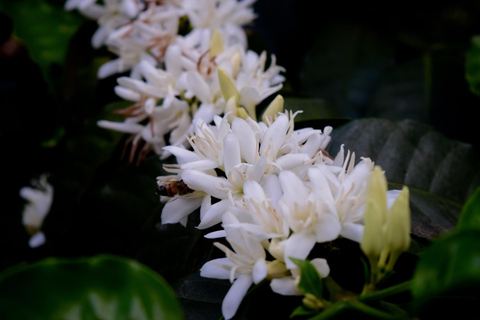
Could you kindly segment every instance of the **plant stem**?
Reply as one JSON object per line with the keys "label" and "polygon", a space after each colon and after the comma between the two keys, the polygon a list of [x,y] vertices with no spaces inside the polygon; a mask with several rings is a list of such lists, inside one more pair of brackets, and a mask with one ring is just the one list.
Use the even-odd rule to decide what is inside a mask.
{"label": "plant stem", "polygon": [[402,292],[409,291],[411,286],[411,280],[410,280],[385,289],[370,293],[361,295],[359,298],[360,301],[365,302],[369,302],[379,300]]}

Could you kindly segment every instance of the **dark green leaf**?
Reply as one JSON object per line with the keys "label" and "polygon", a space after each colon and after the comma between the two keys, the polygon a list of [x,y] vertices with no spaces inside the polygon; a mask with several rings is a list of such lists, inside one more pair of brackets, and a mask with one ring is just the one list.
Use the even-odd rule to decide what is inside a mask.
{"label": "dark green leaf", "polygon": [[412,281],[412,295],[414,299],[414,306],[419,316],[423,319],[453,318],[464,319],[472,319],[472,315],[478,316],[478,304],[480,300],[480,269],[479,265],[480,257],[480,232],[476,230],[466,230],[461,232],[455,232],[436,241],[424,251],[418,264]]}
{"label": "dark green leaf", "polygon": [[0,277],[0,314],[2,319],[131,319],[183,319],[182,312],[171,288],[160,276],[147,267],[135,261],[115,256],[102,255],[89,258],[71,259],[63,259],[49,258],[30,265],[22,265],[10,270],[5,271]]}
{"label": "dark green leaf", "polygon": [[430,240],[434,237],[453,229],[456,225],[462,206],[468,197],[480,184],[480,173],[477,163],[477,156],[472,146],[467,144],[449,139],[430,127],[416,121],[408,120],[393,122],[383,119],[368,118],[366,119],[354,120],[332,132],[332,143],[326,150],[334,156],[339,151],[341,143],[347,149],[355,152],[357,161],[362,157],[369,157],[384,170],[388,181],[397,189],[404,185],[408,186],[411,191],[412,235],[424,239]]}
{"label": "dark green leaf", "polygon": [[70,38],[83,20],[80,16],[67,11],[60,7],[54,6],[44,0],[24,0],[22,1],[13,1],[4,5],[0,5],[0,8],[6,11],[11,17],[14,23],[14,32],[26,45],[34,61],[40,65],[44,72],[47,72],[49,66],[53,63],[61,65],[63,62]]}
{"label": "dark green leaf", "polygon": [[471,91],[476,94],[480,96],[480,36],[476,35],[471,38],[471,47],[467,53],[466,68],[466,78],[469,85]]}
{"label": "dark green leaf", "polygon": [[322,298],[323,290],[323,285],[322,280],[318,272],[314,266],[310,261],[306,260],[294,259],[296,258],[289,258],[300,267],[301,275],[300,281],[298,285],[301,291],[305,294],[309,293],[314,295],[319,298]]}
{"label": "dark green leaf", "polygon": [[177,282],[174,287],[175,291],[184,311],[185,319],[205,320],[218,319],[222,316],[221,309],[221,305],[224,298],[231,286],[231,283],[227,280],[220,280],[201,277],[199,273],[197,272],[186,277]]}
{"label": "dark green leaf", "polygon": [[464,206],[461,213],[459,221],[457,226],[457,230],[461,230],[472,229],[480,230],[480,186],[467,201]]}

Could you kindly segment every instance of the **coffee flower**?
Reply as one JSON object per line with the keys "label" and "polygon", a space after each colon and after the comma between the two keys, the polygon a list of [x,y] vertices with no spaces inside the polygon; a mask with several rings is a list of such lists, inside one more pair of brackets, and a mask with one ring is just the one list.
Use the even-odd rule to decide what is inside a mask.
{"label": "coffee flower", "polygon": [[20,189],[20,196],[27,201],[23,212],[22,221],[27,231],[30,235],[29,246],[33,248],[41,245],[45,243],[45,235],[41,230],[43,222],[50,209],[53,199],[53,187],[47,181],[47,177],[44,173],[38,180],[32,180],[32,187],[24,187]]}

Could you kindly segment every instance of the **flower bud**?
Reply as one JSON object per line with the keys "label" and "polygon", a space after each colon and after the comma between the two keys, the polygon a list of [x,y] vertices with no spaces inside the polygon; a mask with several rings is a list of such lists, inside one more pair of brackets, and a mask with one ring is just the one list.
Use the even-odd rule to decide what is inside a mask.
{"label": "flower bud", "polygon": [[269,117],[273,120],[274,120],[274,116],[278,114],[279,112],[283,112],[284,103],[284,99],[281,95],[277,95],[275,98],[269,105],[266,109],[262,116],[262,121],[267,124],[267,117]]}
{"label": "flower bud", "polygon": [[392,270],[394,265],[400,254],[409,249],[411,239],[410,237],[411,223],[409,203],[409,189],[405,186],[404,186],[388,213],[385,226],[385,242],[380,261],[379,262],[379,267],[383,267],[385,263],[386,257],[388,254],[388,263],[386,267],[387,270]]}
{"label": "flower bud", "polygon": [[373,268],[376,268],[376,262],[382,250],[382,227],[385,221],[387,206],[386,198],[387,184],[384,174],[379,166],[375,166],[370,178],[367,190],[364,213],[364,222],[365,226],[360,246],[362,250],[369,259]]}
{"label": "flower bud", "polygon": [[224,48],[223,47],[223,43],[222,38],[217,28],[215,30],[212,36],[209,48],[209,56],[210,58],[214,58],[216,57],[223,52]]}
{"label": "flower bud", "polygon": [[217,69],[221,91],[225,101],[228,101],[232,96],[233,98],[234,96],[236,105],[240,104],[239,103],[240,98],[240,94],[235,84],[229,74],[219,67]]}

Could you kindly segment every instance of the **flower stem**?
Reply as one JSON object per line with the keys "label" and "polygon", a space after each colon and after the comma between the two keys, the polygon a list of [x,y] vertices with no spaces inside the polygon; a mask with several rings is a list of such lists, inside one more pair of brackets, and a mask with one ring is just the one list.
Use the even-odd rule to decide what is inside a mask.
{"label": "flower stem", "polygon": [[369,302],[378,300],[383,299],[390,296],[395,295],[402,292],[409,291],[411,286],[411,280],[409,281],[403,282],[394,286],[388,287],[388,288],[377,291],[370,293],[361,295],[359,298],[360,301],[365,302]]}

